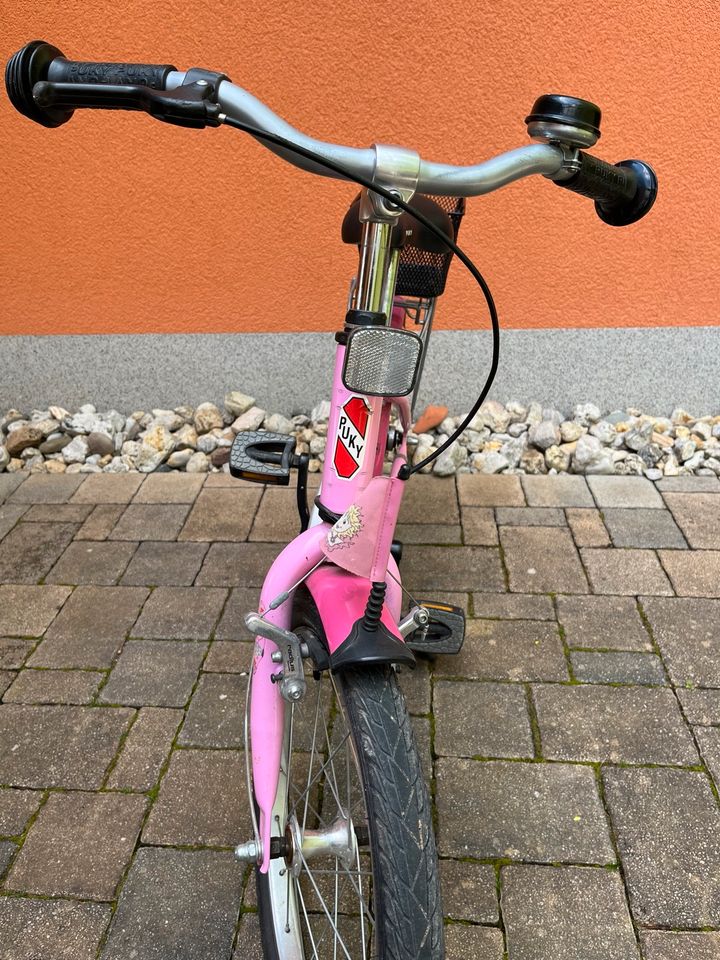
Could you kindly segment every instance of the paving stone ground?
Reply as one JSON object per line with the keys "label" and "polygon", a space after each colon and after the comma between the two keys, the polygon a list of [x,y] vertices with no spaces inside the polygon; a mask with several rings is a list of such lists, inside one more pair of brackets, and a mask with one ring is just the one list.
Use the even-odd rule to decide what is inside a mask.
{"label": "paving stone ground", "polygon": [[[692,477],[652,484],[643,478],[464,476],[452,481],[421,476],[409,487],[397,532],[407,545],[402,564],[406,585],[424,598],[456,603],[468,614],[467,640],[460,656],[426,659],[400,676],[432,790],[441,860],[448,960],[718,960],[720,947],[720,487]],[[296,531],[293,490],[265,489],[218,475],[33,476],[3,475],[0,490],[0,952],[2,960],[252,960],[262,958],[253,885],[230,851],[252,829],[244,791],[243,716],[251,643],[242,616],[255,605],[267,565]],[[298,749],[308,749],[310,731],[297,726]]]}

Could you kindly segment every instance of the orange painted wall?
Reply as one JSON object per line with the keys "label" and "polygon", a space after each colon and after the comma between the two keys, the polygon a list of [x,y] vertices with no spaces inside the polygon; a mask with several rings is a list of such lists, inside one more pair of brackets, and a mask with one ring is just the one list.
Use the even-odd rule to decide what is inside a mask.
{"label": "orange painted wall", "polygon": [[[527,142],[523,119],[538,94],[557,91],[595,100],[603,109],[604,133],[596,152],[609,161],[637,156],[656,165],[662,192],[648,220],[620,231],[598,221],[590,203],[536,177],[470,203],[460,239],[490,280],[507,327],[699,325],[718,322],[720,192],[717,187],[719,6],[716,0],[573,0],[443,0],[439,2],[212,0],[178,3],[19,0],[5,5],[0,31],[1,61],[32,38],[47,39],[73,59],[162,61],[223,70],[297,126],[320,138],[364,146],[376,140],[413,145],[430,159],[469,163]],[[339,242],[339,225],[354,188],[297,172],[233,130],[184,131],[133,114],[82,112],[59,130],[44,130],[15,113],[3,95],[1,104],[0,334],[333,330],[343,314],[347,283],[356,263],[354,253]],[[456,264],[439,317],[440,326],[462,328],[485,324],[484,309],[471,281]]]}

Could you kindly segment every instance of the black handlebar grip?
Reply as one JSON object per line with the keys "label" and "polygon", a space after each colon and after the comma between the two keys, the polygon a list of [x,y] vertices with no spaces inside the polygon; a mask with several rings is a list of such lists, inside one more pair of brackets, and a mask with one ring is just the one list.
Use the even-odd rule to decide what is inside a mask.
{"label": "black handlebar grip", "polygon": [[160,90],[164,89],[168,74],[176,69],[173,65],[152,65],[101,63],[85,63],[68,61],[57,48],[43,41],[36,40],[29,43],[10,58],[6,66],[5,77],[7,92],[10,100],[17,110],[30,119],[47,127],[57,127],[68,121],[73,115],[73,108],[64,106],[40,106],[33,97],[33,89],[36,84],[45,81],[60,83],[85,83],[115,85],[138,85]]}
{"label": "black handlebar grip", "polygon": [[627,160],[614,165],[579,151],[580,169],[567,180],[555,181],[557,185],[594,200],[597,214],[604,222],[614,226],[625,226],[635,222],[647,214],[653,205],[657,194],[657,178],[651,166],[639,160]]}
{"label": "black handlebar grip", "polygon": [[120,85],[139,85],[158,90],[164,90],[168,75],[177,69],[172,65],[161,65],[125,63],[75,62],[59,56],[50,63],[46,80],[55,83],[74,83]]}

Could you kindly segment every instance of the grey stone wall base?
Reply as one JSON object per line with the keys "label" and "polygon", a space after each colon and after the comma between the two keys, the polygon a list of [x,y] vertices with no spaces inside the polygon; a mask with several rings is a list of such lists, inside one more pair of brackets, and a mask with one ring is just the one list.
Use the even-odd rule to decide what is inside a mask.
{"label": "grey stone wall base", "polygon": [[[304,412],[330,393],[334,341],[331,333],[291,334],[171,334],[27,337],[0,337],[0,407],[42,408],[53,402],[73,409],[85,402],[126,411],[221,400],[225,392],[233,388],[254,395],[262,406],[287,413]],[[539,400],[567,412],[576,402],[593,401],[607,410],[630,405],[661,415],[680,405],[699,415],[720,410],[720,326],[672,328],[505,330],[502,335],[501,365],[492,395],[498,399]],[[419,402],[446,403],[454,413],[468,410],[487,374],[491,340],[488,331],[436,331],[432,338]]]}

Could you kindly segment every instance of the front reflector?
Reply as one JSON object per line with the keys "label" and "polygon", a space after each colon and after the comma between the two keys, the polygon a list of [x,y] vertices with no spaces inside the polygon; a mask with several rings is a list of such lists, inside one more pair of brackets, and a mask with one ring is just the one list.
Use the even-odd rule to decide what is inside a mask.
{"label": "front reflector", "polygon": [[419,336],[409,331],[385,327],[360,327],[353,330],[348,338],[343,373],[343,385],[353,392],[370,396],[397,397],[406,396],[413,390],[422,353],[422,342]]}

